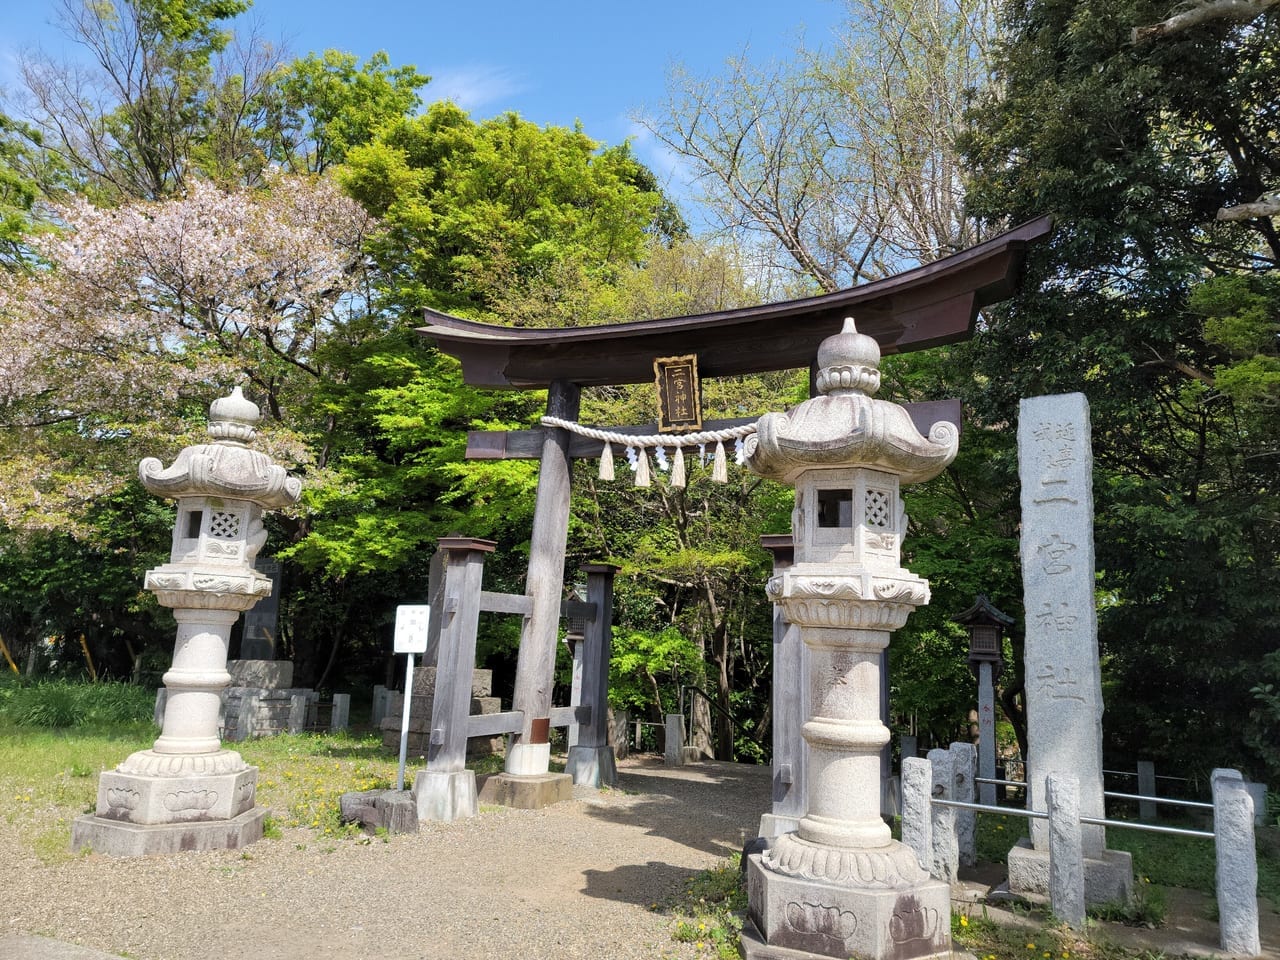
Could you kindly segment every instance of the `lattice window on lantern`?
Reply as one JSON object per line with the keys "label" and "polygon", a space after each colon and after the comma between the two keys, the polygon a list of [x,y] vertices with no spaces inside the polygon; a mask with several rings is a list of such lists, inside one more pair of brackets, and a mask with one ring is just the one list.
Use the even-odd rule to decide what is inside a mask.
{"label": "lattice window on lantern", "polygon": [[869,527],[879,529],[887,529],[891,528],[890,506],[891,496],[889,492],[875,489],[867,489],[865,493],[864,508],[865,524]]}
{"label": "lattice window on lantern", "polygon": [[241,521],[240,515],[236,513],[214,511],[211,515],[209,527],[210,536],[222,540],[231,540],[238,539],[240,535]]}

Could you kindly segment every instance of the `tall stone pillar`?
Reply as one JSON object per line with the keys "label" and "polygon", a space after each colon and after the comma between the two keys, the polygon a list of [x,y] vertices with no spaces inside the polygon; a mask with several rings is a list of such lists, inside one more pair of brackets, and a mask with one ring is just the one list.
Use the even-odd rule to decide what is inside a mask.
{"label": "tall stone pillar", "polygon": [[[1028,747],[1027,774],[1029,806],[1045,810],[1046,779],[1055,773],[1077,777],[1079,814],[1093,819],[1105,819],[1102,749],[1103,706],[1095,602],[1091,435],[1088,402],[1082,393],[1022,399],[1018,435],[1021,494],[1021,553],[1026,617],[1025,684]],[[1127,902],[1132,892],[1132,865],[1129,853],[1107,849],[1104,828],[1087,824],[1082,828],[1085,892],[1087,903]],[[1048,893],[1049,839],[1047,822],[1037,819],[1031,823],[1031,844],[1013,847],[1008,858],[1010,890],[1019,893]]]}
{"label": "tall stone pillar", "polygon": [[95,815],[78,818],[72,829],[72,848],[90,847],[97,853],[125,856],[240,847],[261,838],[265,809],[255,807],[257,768],[248,766],[237,752],[223,749],[217,732],[221,693],[231,680],[226,668],[229,632],[241,614],[271,592],[273,582],[252,566],[267,537],[262,520],[263,511],[291,506],[300,496],[302,484],[264,454],[250,449],[261,411],[236,388],[230,396],[214,401],[209,410],[209,443],[184,448],[169,469],[152,457],[139,463],[139,479],[150,492],[179,501],[170,562],[147,572],[144,583],[162,605],[172,608],[178,625],[172,665],[163,678],[167,693],[161,734],[151,749],[134,753],[114,770],[101,774]]}
{"label": "tall stone pillar", "polygon": [[[770,811],[762,815],[759,830],[760,837],[770,838],[796,829],[807,806],[806,777],[807,747],[800,730],[808,714],[808,649],[801,640],[799,628],[788,621],[780,605],[775,604],[773,617],[772,720],[772,801]],[[762,536],[761,545],[774,555],[773,575],[777,576],[794,563],[794,544],[791,534]]]}
{"label": "tall stone pillar", "polygon": [[755,473],[797,486],[793,520],[795,563],[769,580],[768,593],[798,630],[808,650],[809,717],[801,729],[808,748],[806,809],[795,830],[777,837],[765,852],[748,858],[749,926],[742,939],[748,957],[811,956],[902,960],[945,954],[950,950],[949,885],[930,879],[911,850],[893,839],[881,815],[881,750],[890,736],[881,719],[881,653],[915,607],[928,603],[928,583],[900,566],[900,548],[907,526],[899,485],[931,479],[957,454],[958,431],[954,423],[935,423],[928,438],[921,436],[903,407],[872,398],[879,386],[879,346],[847,320],[841,333],[825,340],[818,350],[817,396],[785,413],[762,416],[756,436],[747,442],[747,463]]}

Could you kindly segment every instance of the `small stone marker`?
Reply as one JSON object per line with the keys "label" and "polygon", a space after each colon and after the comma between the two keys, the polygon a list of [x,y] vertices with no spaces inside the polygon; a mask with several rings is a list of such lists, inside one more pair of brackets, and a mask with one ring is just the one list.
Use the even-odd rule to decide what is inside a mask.
{"label": "small stone marker", "polygon": [[1253,957],[1261,953],[1257,899],[1257,868],[1254,832],[1254,804],[1240,772],[1228,769],[1215,769],[1211,776],[1213,798],[1217,885],[1221,947],[1226,952],[1240,956]]}
{"label": "small stone marker", "polygon": [[[1137,771],[1138,795],[1145,797],[1156,797],[1156,781],[1153,761],[1141,761],[1137,762]],[[1144,821],[1154,821],[1158,816],[1157,804],[1152,800],[1140,800],[1139,805],[1139,818]]]}
{"label": "small stone marker", "polygon": [[[951,743],[949,750],[951,755],[954,784],[952,799],[960,802],[975,803],[974,781],[977,765],[977,749],[972,743]],[[961,866],[971,867],[976,865],[976,811],[954,808],[959,862]]]}
{"label": "small stone marker", "polygon": [[915,853],[922,869],[931,872],[933,859],[932,832],[932,806],[931,799],[933,786],[931,765],[927,759],[908,755],[903,759],[901,768],[902,786],[902,815],[901,838],[903,843]]}
{"label": "small stone marker", "polygon": [[[931,833],[933,856],[931,875],[937,879],[952,883],[957,880],[959,861],[959,850],[956,827],[956,808],[931,803]],[[952,754],[949,750],[933,749],[928,752],[927,758],[931,767],[932,785],[932,795],[934,799],[953,800],[955,779]]]}
{"label": "small stone marker", "polygon": [[1049,888],[1051,909],[1054,915],[1073,929],[1084,930],[1086,917],[1085,896],[1085,879],[1079,804],[1079,786],[1077,778],[1061,773],[1051,773],[1046,780],[1046,794],[1049,842]]}
{"label": "small stone marker", "polygon": [[682,714],[665,714],[664,737],[664,761],[666,765],[675,766],[683,765],[684,761],[683,750],[685,735],[684,719]]}

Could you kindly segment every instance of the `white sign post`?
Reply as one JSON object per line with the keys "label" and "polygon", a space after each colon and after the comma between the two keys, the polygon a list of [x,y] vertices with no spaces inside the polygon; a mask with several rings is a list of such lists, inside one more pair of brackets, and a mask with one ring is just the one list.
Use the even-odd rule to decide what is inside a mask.
{"label": "white sign post", "polygon": [[406,676],[404,690],[397,783],[396,791],[403,791],[404,785],[415,654],[425,653],[428,642],[428,628],[430,617],[430,605],[401,605],[397,607],[394,634],[394,652],[407,654]]}

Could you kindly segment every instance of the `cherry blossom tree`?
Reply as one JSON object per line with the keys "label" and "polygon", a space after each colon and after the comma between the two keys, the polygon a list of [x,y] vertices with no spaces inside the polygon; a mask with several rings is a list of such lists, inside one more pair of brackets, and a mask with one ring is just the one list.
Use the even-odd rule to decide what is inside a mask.
{"label": "cherry blossom tree", "polygon": [[182,427],[217,392],[236,382],[246,382],[268,417],[263,440],[282,461],[321,468],[325,444],[338,425],[332,413],[318,412],[307,403],[316,382],[347,377],[345,348],[383,334],[387,323],[371,309],[370,277],[361,248],[375,222],[328,181],[278,175],[265,191],[226,190],[195,179],[180,198],[105,208],[76,197],[54,211],[63,230],[30,239],[45,268],[0,277],[0,445],[22,450],[0,470],[6,494],[0,505],[0,521],[19,526],[75,525],[76,505],[116,487],[131,475],[127,461],[189,440]]}

